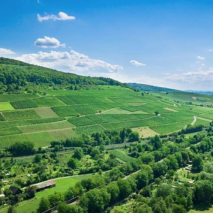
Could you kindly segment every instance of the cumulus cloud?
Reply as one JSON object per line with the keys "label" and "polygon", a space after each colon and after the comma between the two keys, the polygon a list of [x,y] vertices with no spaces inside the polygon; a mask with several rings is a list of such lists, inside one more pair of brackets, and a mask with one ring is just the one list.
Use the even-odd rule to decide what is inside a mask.
{"label": "cumulus cloud", "polygon": [[39,14],[37,14],[37,18],[39,22],[51,20],[56,21],[61,21],[74,20],[76,19],[75,16],[70,16],[63,12],[59,12],[58,16],[51,14],[46,14],[43,16],[42,16]]}
{"label": "cumulus cloud", "polygon": [[101,60],[88,58],[90,57],[89,56],[79,53],[73,50],[69,51],[71,52],[57,52],[59,51],[43,52],[41,51],[37,53],[30,54],[26,54],[19,57],[17,57],[17,59],[25,62],[33,64],[51,68],[60,70],[68,72],[75,72],[73,73],[85,72],[89,73],[90,72],[103,73],[107,72],[109,73],[113,73],[123,69],[123,67],[118,65],[114,65]]}
{"label": "cumulus cloud", "polygon": [[206,59],[205,58],[201,56],[197,56],[197,59],[202,60]]}
{"label": "cumulus cloud", "polygon": [[135,66],[146,66],[146,64],[139,62],[135,60],[131,60],[130,63]]}
{"label": "cumulus cloud", "polygon": [[35,41],[34,45],[37,47],[44,48],[52,48],[65,47],[65,44],[61,44],[60,41],[53,37],[52,38],[50,37],[45,36],[44,38],[39,38]]}
{"label": "cumulus cloud", "polygon": [[192,84],[199,83],[199,84],[202,83],[213,82],[213,69],[211,68],[207,70],[198,69],[198,71],[191,72],[187,72],[179,74],[174,74],[166,77],[167,80],[177,81],[181,82],[190,83],[194,83]]}
{"label": "cumulus cloud", "polygon": [[3,55],[12,55],[16,53],[12,51],[11,50],[3,48],[0,48],[0,56]]}

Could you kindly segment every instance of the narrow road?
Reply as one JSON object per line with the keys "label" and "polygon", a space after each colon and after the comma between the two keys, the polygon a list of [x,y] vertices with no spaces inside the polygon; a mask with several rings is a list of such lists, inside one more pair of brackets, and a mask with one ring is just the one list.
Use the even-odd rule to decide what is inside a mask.
{"label": "narrow road", "polygon": [[192,121],[191,125],[194,125],[195,124],[197,120],[197,116],[194,116],[194,120]]}

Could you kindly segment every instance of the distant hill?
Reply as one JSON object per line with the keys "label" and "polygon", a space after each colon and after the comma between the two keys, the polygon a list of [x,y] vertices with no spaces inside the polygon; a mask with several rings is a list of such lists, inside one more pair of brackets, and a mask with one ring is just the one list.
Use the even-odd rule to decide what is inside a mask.
{"label": "distant hill", "polygon": [[115,80],[109,78],[97,77],[88,77],[76,75],[77,74],[66,73],[39,66],[37,66],[11,59],[0,57],[0,93],[9,92],[11,93],[21,91],[33,92],[36,90],[53,89],[65,89],[76,90],[90,86],[95,85],[112,85],[126,87],[130,87],[127,85],[119,82]]}
{"label": "distant hill", "polygon": [[185,92],[189,92],[199,94],[209,95],[213,95],[213,91],[200,91],[194,90],[190,90]]}
{"label": "distant hill", "polygon": [[154,86],[143,84],[132,83],[128,83],[128,85],[141,91],[158,92],[174,92],[179,90],[177,90],[167,88]]}

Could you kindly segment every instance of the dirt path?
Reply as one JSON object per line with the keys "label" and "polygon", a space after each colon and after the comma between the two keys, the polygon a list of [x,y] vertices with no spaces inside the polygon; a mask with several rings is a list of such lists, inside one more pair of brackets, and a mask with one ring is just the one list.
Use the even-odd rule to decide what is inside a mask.
{"label": "dirt path", "polygon": [[195,124],[197,120],[197,116],[194,116],[194,120],[192,121],[191,125],[194,125]]}
{"label": "dirt path", "polygon": [[197,117],[197,119],[206,121],[211,122],[213,121],[210,119],[199,117]]}

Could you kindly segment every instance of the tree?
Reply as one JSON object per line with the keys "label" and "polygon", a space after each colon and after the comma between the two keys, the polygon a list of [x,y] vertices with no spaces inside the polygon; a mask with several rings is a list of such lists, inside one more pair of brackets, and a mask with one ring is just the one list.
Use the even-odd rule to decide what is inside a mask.
{"label": "tree", "polygon": [[167,213],[169,212],[165,202],[163,198],[161,197],[157,197],[159,198],[152,198],[150,201],[150,206],[151,206],[154,213]]}
{"label": "tree", "polygon": [[34,154],[35,150],[34,148],[34,144],[31,142],[17,142],[15,143],[8,148],[8,150],[13,156],[17,156],[30,155]]}
{"label": "tree", "polygon": [[104,209],[108,204],[110,200],[110,195],[106,190],[106,189],[94,189],[82,195],[79,202],[81,207],[85,210],[84,211],[92,213],[99,213],[103,212]]}
{"label": "tree", "polygon": [[175,213],[187,213],[186,209],[181,205],[173,204],[172,208],[172,212]]}
{"label": "tree", "polygon": [[26,188],[25,191],[26,199],[30,199],[34,197],[35,197],[36,189],[36,187],[34,186],[30,186]]}
{"label": "tree", "polygon": [[155,115],[158,116],[159,114],[159,112],[157,111],[155,111]]}
{"label": "tree", "polygon": [[140,194],[144,197],[151,197],[152,193],[150,186],[147,186],[143,188]]}
{"label": "tree", "polygon": [[70,158],[70,159],[67,164],[68,166],[69,167],[73,169],[76,169],[77,167],[78,162],[77,161],[76,159]]}
{"label": "tree", "polygon": [[135,208],[133,212],[134,213],[153,213],[152,208],[151,208],[146,204],[142,204],[144,205],[140,205]]}
{"label": "tree", "polygon": [[124,129],[120,131],[120,136],[122,143],[125,141],[126,133],[126,129]]}
{"label": "tree", "polygon": [[48,199],[44,198],[42,198],[39,204],[39,207],[37,211],[39,213],[41,213],[49,209],[50,209],[50,204]]}
{"label": "tree", "polygon": [[152,145],[154,150],[157,150],[162,147],[162,142],[159,136],[157,134],[155,137],[151,138],[151,141],[150,141]]}
{"label": "tree", "polygon": [[96,147],[94,147],[91,152],[90,154],[94,159],[95,156],[100,154],[100,152],[98,148]]}
{"label": "tree", "polygon": [[42,160],[42,156],[40,154],[36,154],[34,158],[34,162],[37,163],[38,163]]}
{"label": "tree", "polygon": [[171,185],[165,184],[160,185],[157,189],[156,193],[156,197],[163,197],[164,198],[170,195],[171,195],[172,191],[172,189]]}
{"label": "tree", "polygon": [[111,196],[111,202],[112,202],[116,201],[119,197],[119,195],[120,191],[117,183],[111,183],[107,186],[107,190],[108,192]]}
{"label": "tree", "polygon": [[195,156],[192,162],[192,170],[195,172],[199,172],[203,170],[203,161],[201,157],[199,156]]}
{"label": "tree", "polygon": [[194,189],[194,203],[197,204],[204,204],[210,202],[212,198],[213,188],[212,183],[208,180],[204,180],[196,182]]}
{"label": "tree", "polygon": [[79,206],[75,205],[70,205],[63,203],[64,204],[59,204],[58,208],[57,209],[58,213],[80,213],[84,212],[82,210]]}
{"label": "tree", "polygon": [[137,132],[131,132],[129,136],[129,142],[139,141],[139,133]]}
{"label": "tree", "polygon": [[49,196],[48,199],[51,207],[53,207],[59,204],[64,201],[64,197],[62,193],[58,192],[55,192],[55,193]]}
{"label": "tree", "polygon": [[152,153],[143,153],[140,158],[144,164],[148,164],[154,160],[154,155],[153,157]]}
{"label": "tree", "polygon": [[149,182],[148,172],[145,170],[140,171],[136,176],[137,186],[137,188],[138,190],[143,188],[143,187],[147,186],[147,185]]}
{"label": "tree", "polygon": [[75,148],[74,152],[73,157],[79,160],[83,157],[84,154],[82,148]]}
{"label": "tree", "polygon": [[10,206],[8,209],[7,213],[17,213],[17,211],[16,211],[14,206]]}
{"label": "tree", "polygon": [[117,182],[120,192],[120,193],[119,197],[123,199],[128,197],[132,192],[132,189],[130,184],[128,180],[119,179]]}

